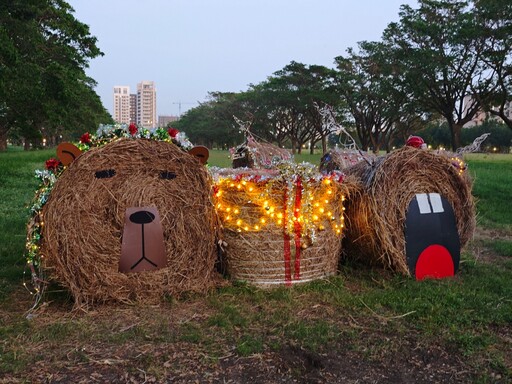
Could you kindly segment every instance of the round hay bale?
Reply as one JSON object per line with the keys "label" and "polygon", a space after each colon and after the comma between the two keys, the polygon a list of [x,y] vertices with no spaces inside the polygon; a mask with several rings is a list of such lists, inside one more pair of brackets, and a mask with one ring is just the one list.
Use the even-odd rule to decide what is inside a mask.
{"label": "round hay bale", "polygon": [[374,154],[367,153],[354,149],[345,149],[335,148],[330,150],[322,156],[320,163],[319,170],[323,173],[327,173],[332,172],[336,170],[343,171],[363,161],[369,161],[375,157]]}
{"label": "round hay bale", "polygon": [[215,202],[219,218],[223,226],[223,239],[226,244],[225,261],[227,272],[233,280],[242,280],[261,287],[298,284],[336,274],[341,250],[341,240],[344,224],[343,204],[349,188],[338,178],[331,176],[322,176],[317,173],[304,176],[273,170],[226,170],[215,176],[216,184]]}
{"label": "round hay bale", "polygon": [[475,204],[471,193],[472,182],[467,172],[461,167],[461,162],[454,156],[442,155],[429,151],[406,146],[387,155],[378,157],[370,164],[362,162],[346,170],[347,174],[355,176],[359,185],[354,190],[346,206],[346,231],[344,243],[344,250],[347,258],[360,259],[370,264],[377,264],[406,275],[410,275],[405,256],[405,243],[404,226],[408,205],[417,193],[438,193],[446,198],[453,208],[461,247],[463,247],[472,236],[475,228]]}
{"label": "round hay bale", "polygon": [[288,162],[292,160],[292,155],[288,150],[281,148],[274,144],[257,141],[249,132],[246,142],[233,149],[232,150],[232,168],[240,168],[244,167],[258,169],[269,169],[274,168],[279,163],[284,161]]}
{"label": "round hay bale", "polygon": [[[130,302],[134,301],[157,302],[166,294],[179,294],[185,291],[204,291],[212,286],[214,278],[214,265],[216,260],[215,233],[216,216],[211,199],[211,180],[205,168],[197,159],[183,151],[173,144],[161,141],[141,139],[120,139],[84,153],[71,163],[58,179],[42,212],[44,223],[41,249],[43,269],[47,271],[51,278],[66,287],[74,297],[76,306],[109,301]],[[154,207],[159,213],[167,262],[165,267],[149,271],[124,273],[119,271],[126,210],[131,207]]]}

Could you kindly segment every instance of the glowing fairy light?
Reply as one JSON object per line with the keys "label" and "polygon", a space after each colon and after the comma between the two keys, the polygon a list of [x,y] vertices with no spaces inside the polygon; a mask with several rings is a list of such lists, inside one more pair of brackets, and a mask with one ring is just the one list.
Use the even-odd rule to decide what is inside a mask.
{"label": "glowing fairy light", "polygon": [[[225,228],[238,232],[256,232],[264,230],[269,226],[281,227],[290,235],[300,232],[300,238],[306,239],[309,244],[316,238],[315,231],[323,231],[329,228],[337,235],[341,234],[343,227],[343,204],[345,197],[340,192],[339,181],[325,176],[316,176],[309,169],[305,171],[296,165],[285,169],[279,177],[264,177],[260,175],[246,174],[219,176],[215,186],[217,193],[213,195],[217,209],[225,207],[224,211],[230,215],[220,216]],[[217,192],[223,188],[222,193]]]}

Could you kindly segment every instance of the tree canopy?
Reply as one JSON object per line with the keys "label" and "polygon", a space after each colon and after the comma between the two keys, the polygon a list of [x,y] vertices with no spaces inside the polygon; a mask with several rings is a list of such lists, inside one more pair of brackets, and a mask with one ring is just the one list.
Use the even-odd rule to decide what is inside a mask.
{"label": "tree canopy", "polygon": [[[363,149],[390,149],[394,142],[404,142],[407,136],[425,128],[430,121],[443,121],[454,150],[463,144],[462,127],[483,111],[495,115],[512,129],[512,121],[508,112],[512,98],[512,3],[508,0],[419,0],[417,9],[407,5],[400,6],[399,21],[389,24],[383,32],[381,41],[364,41],[334,59],[334,69],[292,61],[260,83],[250,85],[248,91],[230,95],[232,114],[239,117],[250,116],[253,131],[263,138],[281,145],[285,143],[298,152],[306,142],[314,145],[319,140],[325,141],[329,133],[324,131],[315,105],[329,104],[336,112],[341,124],[354,131]],[[224,114],[223,126],[233,126],[232,116]],[[212,105],[213,110],[221,106]]]}
{"label": "tree canopy", "polygon": [[44,137],[51,141],[61,136],[76,137],[80,131],[88,130],[99,122],[111,122],[111,118],[94,90],[95,81],[86,75],[85,71],[90,60],[103,54],[97,46],[97,39],[90,35],[88,26],[78,21],[73,15],[74,9],[63,0],[12,0],[0,3],[0,149],[5,149],[7,138],[10,133],[27,140]]}

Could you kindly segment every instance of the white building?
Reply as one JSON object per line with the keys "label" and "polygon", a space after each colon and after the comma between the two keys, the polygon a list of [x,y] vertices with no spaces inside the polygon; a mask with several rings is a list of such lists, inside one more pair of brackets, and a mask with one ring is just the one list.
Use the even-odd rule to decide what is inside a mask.
{"label": "white building", "polygon": [[[486,119],[490,118],[498,121],[502,120],[497,116],[492,115],[481,110],[479,110],[475,115],[472,120],[463,126],[467,128],[482,124]],[[464,115],[466,114],[468,109],[472,107],[476,101],[474,97],[470,95],[464,96]],[[505,113],[507,117],[512,118],[512,103],[508,102],[505,105]],[[492,108],[497,110],[497,107]]]}
{"label": "white building", "polygon": [[113,116],[115,121],[120,123],[130,124],[130,86],[114,86],[113,96],[114,100],[113,99],[114,111]]}
{"label": "white building", "polygon": [[156,128],[158,121],[157,122],[156,100],[156,90],[155,85],[153,81],[143,81],[137,84],[137,124],[142,127],[147,128]]}

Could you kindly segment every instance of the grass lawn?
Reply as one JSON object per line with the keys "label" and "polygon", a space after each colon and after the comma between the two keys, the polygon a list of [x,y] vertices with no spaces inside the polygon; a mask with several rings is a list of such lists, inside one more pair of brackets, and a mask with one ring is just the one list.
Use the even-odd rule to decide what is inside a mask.
{"label": "grass lawn", "polygon": [[[25,230],[29,204],[37,184],[33,170],[43,168],[45,160],[55,155],[53,150],[26,152],[11,148],[0,156],[0,356],[0,382],[19,383],[102,382],[193,382],[272,383],[276,382],[355,383],[417,383],[448,382],[503,383],[512,382],[512,206],[512,155],[471,155],[467,157],[469,169],[475,180],[474,193],[478,200],[478,228],[474,239],[464,250],[459,272],[454,279],[419,281],[355,264],[343,263],[336,277],[289,288],[262,290],[240,283],[226,284],[205,296],[193,295],[167,301],[158,306],[131,305],[100,306],[86,313],[71,313],[71,304],[65,293],[49,293],[46,303],[28,320],[24,315],[34,301],[23,285]],[[229,166],[228,152],[212,151],[209,165]],[[320,155],[296,155],[296,161],[308,161],[318,164]]]}

